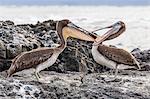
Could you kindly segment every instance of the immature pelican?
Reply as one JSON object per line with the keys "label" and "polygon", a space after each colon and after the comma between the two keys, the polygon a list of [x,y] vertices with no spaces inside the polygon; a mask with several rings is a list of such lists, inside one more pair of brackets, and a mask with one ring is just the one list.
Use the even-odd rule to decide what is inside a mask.
{"label": "immature pelican", "polygon": [[62,21],[58,21],[57,24],[56,29],[61,41],[61,45],[55,48],[51,48],[45,47],[32,50],[28,52],[24,52],[20,54],[16,57],[14,58],[12,63],[11,66],[7,72],[9,77],[16,72],[26,69],[31,68],[35,68],[35,74],[38,80],[39,80],[40,76],[39,73],[40,71],[45,69],[45,68],[49,67],[54,64],[60,53],[65,49],[66,45],[66,41],[68,37],[72,37],[77,38],[83,40],[90,41],[94,41],[94,39],[92,37],[85,34],[79,30],[76,29],[72,27],[73,24],[68,20],[60,20]]}
{"label": "immature pelican", "polygon": [[95,61],[100,64],[104,66],[108,66],[107,67],[112,69],[116,69],[115,74],[116,77],[118,70],[119,69],[123,69],[136,68],[140,69],[139,63],[132,54],[123,49],[112,47],[107,46],[101,43],[104,41],[112,39],[119,36],[121,34],[125,31],[125,24],[122,22],[120,21],[116,23],[111,26],[109,26],[109,28],[113,28],[104,34],[104,35],[97,37],[92,47],[92,54]]}

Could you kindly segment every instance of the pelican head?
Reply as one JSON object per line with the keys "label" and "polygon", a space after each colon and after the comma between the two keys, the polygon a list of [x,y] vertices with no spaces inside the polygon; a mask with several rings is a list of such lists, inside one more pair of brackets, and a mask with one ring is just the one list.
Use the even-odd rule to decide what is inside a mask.
{"label": "pelican head", "polygon": [[77,26],[69,20],[68,19],[65,19],[58,21],[56,26],[56,30],[59,30],[57,29],[61,27],[62,28],[68,26],[68,27],[77,28]]}
{"label": "pelican head", "polygon": [[59,36],[62,41],[63,41],[64,38],[65,42],[67,38],[70,37],[71,37],[83,40],[90,41],[94,42],[96,40],[94,38],[86,34],[78,29],[75,24],[73,24],[70,20],[66,19],[62,20],[61,20],[57,22],[57,24],[56,29]]}
{"label": "pelican head", "polygon": [[115,24],[102,28],[104,29],[109,28],[113,28],[111,29],[103,35],[96,38],[96,43],[95,41],[94,45],[97,45],[103,42],[104,41],[113,39],[117,37],[122,34],[125,30],[126,29],[125,26],[124,22],[120,21],[116,22]]}
{"label": "pelican head", "polygon": [[64,20],[57,21],[56,28],[57,31],[59,27],[60,28],[64,28],[62,27],[69,26],[67,25],[73,23],[71,21],[67,19],[62,19]]}

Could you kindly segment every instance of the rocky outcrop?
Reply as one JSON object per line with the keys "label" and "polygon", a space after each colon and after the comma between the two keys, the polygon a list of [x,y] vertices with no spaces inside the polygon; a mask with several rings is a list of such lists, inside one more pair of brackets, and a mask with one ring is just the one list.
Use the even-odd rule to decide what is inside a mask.
{"label": "rocky outcrop", "polygon": [[150,70],[149,61],[150,63],[150,50],[146,50],[142,51],[137,48],[132,51],[132,53],[137,59],[140,63],[143,69],[139,71],[137,70],[120,70],[116,80],[109,80],[113,77],[112,70],[108,69],[107,67],[101,66],[94,61],[91,54],[91,49],[92,43],[90,42],[82,41],[70,38],[67,43],[67,47],[60,55],[54,65],[41,72],[42,76],[43,76],[40,80],[40,82],[37,81],[33,73],[33,69],[22,71],[14,74],[13,77],[5,78],[7,73],[3,70],[7,70],[10,67],[11,61],[13,58],[22,52],[27,51],[41,47],[52,47],[54,43],[60,44],[60,39],[59,39],[55,30],[56,28],[56,21],[48,20],[49,21],[39,22],[35,25],[31,24],[26,24],[16,25],[11,21],[0,21],[0,71],[4,71],[0,73],[0,99],[60,99],[64,99],[68,98],[69,99],[96,99],[100,98],[109,99],[128,99],[132,98],[137,99],[150,99],[150,83],[149,78],[150,74],[148,70]]}
{"label": "rocky outcrop", "polygon": [[[15,25],[14,22],[10,21],[0,21],[0,71],[7,70],[10,66],[11,60],[16,56],[22,52],[27,51],[41,47],[52,47],[53,43],[59,44],[60,40],[55,30],[56,30],[56,21],[50,20],[42,22],[36,22],[38,23],[34,25],[32,24],[27,24]],[[102,66],[97,66],[100,65],[96,63],[93,59],[91,53],[91,49],[92,43],[90,42],[83,41],[70,38],[67,42],[68,42],[67,47],[64,51],[59,57],[54,65],[49,68],[49,70],[53,70],[58,72],[75,71],[80,71],[97,72],[101,72],[109,69]],[[140,49],[135,49],[132,51],[136,58],[140,61],[142,65],[147,65],[147,60],[148,62],[150,58],[149,55],[150,51],[149,50],[145,51],[141,51]]]}
{"label": "rocky outcrop", "polygon": [[[112,79],[113,75],[109,72],[101,73],[93,73],[85,75],[81,73],[78,72],[60,73],[46,71],[42,71],[41,73],[43,77],[40,81],[41,82],[38,82],[33,74],[32,69],[31,69],[27,71],[23,71],[16,74],[11,78],[6,79],[4,78],[0,78],[0,98],[3,99],[102,99],[149,99],[150,97],[150,81],[149,79],[150,73],[146,71],[141,72],[137,71],[131,71],[127,70],[119,71],[119,73],[116,80],[112,81],[109,80]],[[1,72],[0,75],[4,75]]]}
{"label": "rocky outcrop", "polygon": [[[31,24],[27,24],[15,25],[13,22],[9,21],[1,21],[0,24],[0,54],[1,52],[0,59],[0,71],[2,71],[8,69],[10,65],[12,59],[16,56],[22,52],[27,51],[41,47],[50,47],[55,43],[59,44],[59,40],[60,41],[55,30],[56,28],[56,21],[51,20],[47,20],[49,21],[39,22],[35,25]],[[97,67],[94,65],[99,65],[95,63],[91,57],[91,43],[74,39],[68,39],[68,45],[64,52],[60,55],[57,61],[54,65],[49,68],[49,70],[54,70],[58,72],[75,71],[86,71],[82,69],[84,69],[88,70],[90,72],[94,72],[94,67]]]}
{"label": "rocky outcrop", "polygon": [[10,65],[12,59],[16,56],[22,52],[27,51],[38,48],[38,47],[42,47],[46,46],[47,47],[51,47],[52,44],[56,42],[57,44],[58,42],[58,37],[55,32],[55,28],[56,22],[51,20],[50,20],[40,23],[39,21],[38,23],[34,25],[30,24],[16,25],[11,21],[1,21],[0,24],[0,71],[2,71],[8,69]]}

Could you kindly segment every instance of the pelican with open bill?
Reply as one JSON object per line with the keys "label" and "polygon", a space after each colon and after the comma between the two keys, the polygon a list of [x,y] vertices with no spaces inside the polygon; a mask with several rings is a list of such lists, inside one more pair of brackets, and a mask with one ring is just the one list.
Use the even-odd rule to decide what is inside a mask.
{"label": "pelican with open bill", "polygon": [[[119,24],[119,23],[121,24],[124,25],[124,23],[120,21],[115,23],[115,24],[109,26],[104,27],[92,31],[90,32],[74,24],[73,27],[79,29],[82,32],[86,33],[87,34],[93,37],[93,38],[95,38],[95,39],[99,37],[101,37],[94,32],[99,31],[104,29],[108,29],[108,28],[114,28],[114,26],[117,26],[117,24]],[[119,36],[120,34],[122,34],[123,32],[119,32],[119,33],[113,33],[113,34],[109,35],[109,37],[106,40],[110,40],[113,39]],[[117,27],[115,27],[116,29]],[[119,26],[119,25],[118,26]],[[119,28],[118,29],[119,29]],[[122,29],[123,30],[123,29]]]}
{"label": "pelican with open bill", "polygon": [[95,42],[93,43],[92,50],[92,54],[95,61],[100,64],[104,66],[108,66],[107,67],[112,69],[116,69],[115,74],[115,78],[116,76],[119,68],[120,69],[126,69],[135,68],[139,69],[141,68],[138,61],[135,58],[132,54],[123,49],[118,48],[114,47],[110,47],[103,44],[101,43],[107,40],[109,40],[117,37],[124,32],[126,28],[125,29],[125,24],[121,21],[118,22],[108,27],[105,28],[113,28],[111,29],[103,35],[96,38]]}
{"label": "pelican with open bill", "polygon": [[40,77],[39,72],[44,69],[49,67],[54,64],[60,53],[64,50],[66,46],[66,42],[68,37],[71,37],[83,40],[90,41],[94,42],[95,39],[90,36],[89,36],[85,34],[79,30],[73,27],[73,23],[68,20],[62,20],[57,22],[56,30],[60,38],[61,42],[60,46],[56,47],[57,48],[52,48],[44,47],[36,49],[26,52],[24,52],[20,54],[14,58],[10,67],[7,72],[9,78],[12,74],[13,74],[19,71],[30,68],[35,68],[35,74],[38,80],[39,80]]}

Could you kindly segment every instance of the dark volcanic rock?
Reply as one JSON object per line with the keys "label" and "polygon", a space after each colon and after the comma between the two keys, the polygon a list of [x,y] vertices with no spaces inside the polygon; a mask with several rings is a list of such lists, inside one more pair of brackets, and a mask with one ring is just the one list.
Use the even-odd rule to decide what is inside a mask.
{"label": "dark volcanic rock", "polygon": [[[12,59],[22,52],[27,51],[31,51],[29,50],[35,49],[37,48],[46,46],[47,47],[51,47],[51,46],[54,42],[56,43],[58,43],[59,40],[57,35],[55,31],[54,32],[56,23],[57,22],[50,20],[40,23],[39,21],[37,24],[33,25],[32,24],[14,25],[15,24],[11,21],[0,21],[0,71],[2,71],[8,69],[10,65],[10,62],[5,62],[6,60],[10,60]],[[52,37],[53,38],[56,39],[53,41]]]}
{"label": "dark volcanic rock", "polygon": [[[51,20],[47,20],[49,21],[39,22],[35,25],[31,24],[24,24],[16,25],[11,21],[0,21],[0,60],[1,58],[0,65],[0,71],[2,71],[8,69],[11,61],[7,62],[6,60],[10,60],[22,52],[27,51],[41,47],[52,47],[53,43],[59,44],[60,40],[55,30],[56,28],[56,21]],[[94,61],[92,57],[91,52],[92,43],[75,39],[68,39],[67,44],[67,48],[63,51],[65,52],[61,53],[55,64],[49,68],[47,69],[52,70],[59,72],[74,71],[94,72],[102,72],[110,69],[107,68],[102,66],[100,66]],[[134,49],[132,52],[133,54],[143,66],[145,66],[149,67],[149,64],[145,64],[150,61],[150,52],[149,50],[145,51],[141,51],[140,49]]]}
{"label": "dark volcanic rock", "polygon": [[[141,51],[140,49],[135,49],[131,52],[137,59],[140,63],[143,71],[133,70],[132,71],[128,70],[120,70],[117,76],[117,80],[111,81],[112,75],[107,67],[101,66],[94,61],[92,57],[91,52],[92,43],[84,41],[73,39],[68,39],[66,48],[60,55],[54,65],[46,69],[47,71],[41,71],[42,77],[39,83],[36,79],[33,73],[34,70],[32,69],[27,70],[16,73],[11,77],[6,79],[6,72],[3,70],[7,70],[10,67],[11,61],[13,58],[22,52],[27,51],[41,47],[51,47],[55,43],[60,44],[60,39],[59,39],[55,30],[56,28],[56,21],[48,20],[49,21],[39,22],[35,25],[31,24],[27,24],[17,25],[10,21],[0,21],[0,71],[4,71],[0,73],[0,99],[149,99],[150,97],[150,79],[149,81],[150,73],[146,70],[150,70],[150,65],[149,67],[150,59],[150,50]],[[55,70],[57,72],[51,72]],[[93,73],[97,71],[99,73]],[[72,71],[76,71],[75,73]]]}
{"label": "dark volcanic rock", "polygon": [[135,49],[131,52],[140,63],[141,67],[142,65],[142,70],[150,70],[150,50],[146,50],[142,51],[138,48]]}
{"label": "dark volcanic rock", "polygon": [[0,42],[0,58],[2,59],[6,59],[6,48],[4,43],[1,39]]}
{"label": "dark volcanic rock", "polygon": [[[10,21],[1,21],[0,34],[0,53],[1,53],[0,57],[2,60],[2,62],[0,62],[0,71],[2,71],[8,69],[10,65],[10,62],[6,65],[6,61],[5,63],[3,62],[7,59],[11,60],[12,59],[16,56],[22,52],[27,51],[41,47],[53,47],[51,46],[55,43],[59,44],[60,42],[60,40],[55,30],[56,28],[56,21],[50,20],[46,21],[40,23],[39,21],[36,25],[30,24],[14,25],[14,23]],[[49,70],[53,70],[58,72],[75,71],[85,71],[94,72],[94,70],[97,64],[94,62],[92,57],[91,56],[91,43],[74,39],[68,39],[68,45],[64,52],[60,55],[57,61],[54,65],[49,68]],[[4,67],[6,66],[9,66],[5,68]]]}
{"label": "dark volcanic rock", "polygon": [[[82,74],[83,73],[72,73],[74,72],[66,73],[59,73],[46,71],[42,71],[42,73],[41,73],[43,77],[40,81],[41,82],[37,82],[35,77],[33,76],[32,71],[34,70],[30,69],[32,70],[28,70],[32,73],[27,72],[21,72],[16,75],[24,75],[18,77],[16,76],[12,78],[7,79],[3,78],[0,78],[0,98],[8,97],[6,98],[9,99],[13,99],[11,98],[18,99],[149,99],[150,97],[150,92],[149,94],[150,88],[149,79],[145,78],[150,76],[150,73],[146,71],[142,72],[136,71],[131,71],[125,72],[127,71],[121,71],[126,73],[130,72],[131,78],[127,75],[118,75],[117,78],[122,80],[111,81],[107,81],[104,79],[107,79],[113,76],[108,73],[109,72],[98,74],[99,73],[94,73],[83,76]],[[81,81],[82,76],[83,78],[83,82],[81,82]],[[133,76],[134,73],[137,76]]]}

